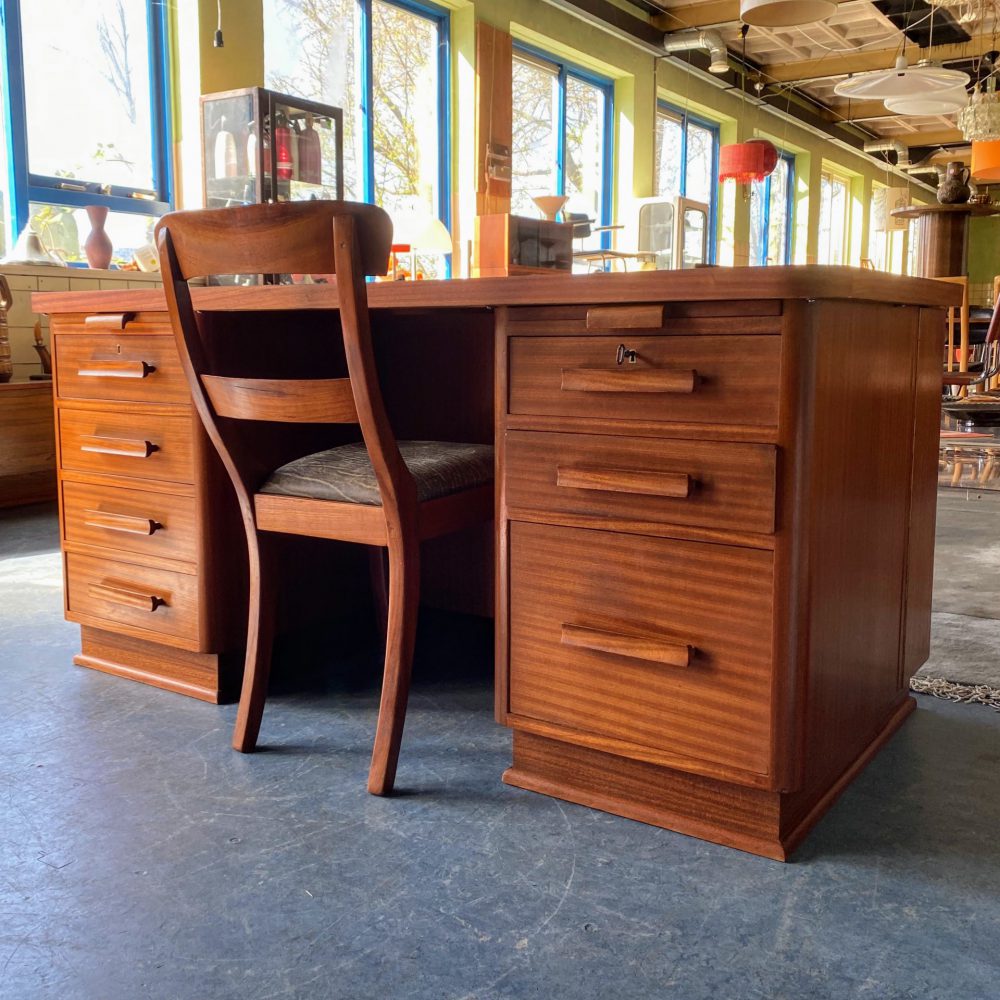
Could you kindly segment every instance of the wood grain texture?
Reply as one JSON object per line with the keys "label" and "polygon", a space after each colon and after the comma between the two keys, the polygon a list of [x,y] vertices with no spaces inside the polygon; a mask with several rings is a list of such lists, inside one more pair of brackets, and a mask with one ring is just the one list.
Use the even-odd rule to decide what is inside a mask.
{"label": "wood grain texture", "polygon": [[[779,337],[737,337],[715,336],[691,337],[634,337],[628,345],[637,350],[637,361],[626,374],[615,362],[619,340],[612,337],[512,337],[509,349],[509,413],[522,414],[715,423],[728,421],[751,425],[773,425],[777,418],[777,397],[773,390],[780,345]],[[595,392],[586,387],[574,391],[566,388],[566,371],[601,369],[616,391]],[[671,379],[676,375],[689,381],[694,370],[698,378],[696,392],[648,390],[640,383],[642,379]],[[618,387],[631,378],[641,384],[635,392]]]}
{"label": "wood grain texture", "polygon": [[190,398],[172,337],[166,335],[102,336],[71,336],[57,333],[55,379],[59,398],[70,400],[79,399],[188,404]]}
{"label": "wood grain texture", "polygon": [[203,374],[201,380],[216,415],[233,419],[301,423],[358,423],[358,412],[354,402],[350,379],[306,379],[294,380],[230,378]]}
{"label": "wood grain texture", "polygon": [[[617,525],[629,520],[713,527],[734,531],[770,533],[774,531],[776,452],[771,445],[715,443],[710,447],[698,442],[664,439],[632,439],[622,436],[508,431],[506,438],[506,504],[509,509],[543,511],[556,516],[575,514],[593,518],[597,528],[604,519],[614,519]],[[660,476],[684,479],[684,489],[671,496],[661,484]],[[587,486],[576,485],[582,481],[576,471],[581,469]],[[590,473],[596,467],[601,475]]]}
{"label": "wood grain texture", "polygon": [[181,647],[196,650],[200,636],[199,604],[196,578],[188,574],[120,562],[106,557],[69,553],[65,556],[67,589],[66,594],[68,618],[87,623],[97,619],[116,627],[127,626],[151,638],[153,634],[176,639]]}
{"label": "wood grain texture", "polygon": [[709,777],[693,775],[562,741],[516,730],[513,735],[513,765],[502,775],[505,783],[560,798],[776,860],[786,860],[787,853],[780,841],[780,798],[775,792],[738,786]]}
{"label": "wood grain texture", "polygon": [[[714,303],[719,315],[743,315],[747,310],[726,305],[731,302],[829,299],[942,306],[960,304],[961,290],[932,280],[894,276],[853,267],[812,265],[762,268],[701,269],[584,275],[550,275],[540,281],[534,277],[375,283],[369,287],[369,309],[378,310],[477,308],[625,303]],[[336,283],[328,284],[193,289],[193,300],[198,310],[243,311],[305,309],[340,309]],[[35,293],[31,303],[36,312],[85,314],[97,310],[166,311],[164,291],[124,291]]]}
{"label": "wood grain texture", "polygon": [[197,518],[197,506],[195,498],[126,487],[121,485],[109,486],[68,480],[64,478],[62,484],[62,500],[64,539],[69,543],[93,547],[94,554],[115,552],[117,558],[137,558],[142,561],[170,560],[159,564],[193,573],[197,565],[199,526]]}
{"label": "wood grain texture", "polygon": [[42,382],[10,382],[0,384],[0,508],[52,499],[56,491],[56,448],[53,417],[51,384]]}
{"label": "wood grain texture", "polygon": [[560,388],[569,392],[677,394],[693,393],[699,381],[698,372],[692,369],[650,369],[625,367],[613,369],[562,368]]}
{"label": "wood grain texture", "polygon": [[194,480],[190,416],[185,413],[155,411],[151,408],[133,404],[127,408],[124,404],[112,410],[98,411],[59,408],[59,425],[61,465],[64,469],[191,484]]}
{"label": "wood grain texture", "polygon": [[648,330],[661,328],[664,321],[664,305],[660,303],[622,306],[592,307],[587,309],[585,322],[588,329],[599,330]]}
{"label": "wood grain texture", "polygon": [[[734,770],[767,774],[770,768],[771,554],[762,551],[514,522],[510,530],[510,625],[509,712],[583,732],[625,740],[705,760]],[[692,647],[697,651],[688,670],[667,669],[622,656],[565,646],[561,640],[564,623],[611,633],[628,633]]]}
{"label": "wood grain texture", "polygon": [[81,652],[72,659],[75,664],[149,685],[213,704],[227,700],[232,674],[231,665],[217,654],[193,652],[85,625],[81,629]]}

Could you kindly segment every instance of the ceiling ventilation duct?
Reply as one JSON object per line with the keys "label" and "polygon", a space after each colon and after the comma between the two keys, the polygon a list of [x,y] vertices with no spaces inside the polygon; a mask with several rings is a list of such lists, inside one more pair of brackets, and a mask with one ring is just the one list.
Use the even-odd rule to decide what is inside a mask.
{"label": "ceiling ventilation duct", "polygon": [[711,59],[709,71],[715,74],[725,74],[729,69],[727,49],[719,33],[711,30],[687,30],[668,34],[664,37],[663,48],[669,54],[699,50],[708,52]]}

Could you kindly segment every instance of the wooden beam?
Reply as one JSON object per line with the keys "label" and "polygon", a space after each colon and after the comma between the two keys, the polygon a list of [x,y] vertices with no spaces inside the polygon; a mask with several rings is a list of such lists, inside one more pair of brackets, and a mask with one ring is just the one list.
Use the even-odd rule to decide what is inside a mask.
{"label": "wooden beam", "polygon": [[[740,22],[740,0],[702,0],[677,6],[661,14],[650,16],[650,23],[655,27],[665,32],[670,32],[690,28],[714,27]],[[868,2],[868,0],[839,0],[840,4]]]}
{"label": "wooden beam", "polygon": [[956,144],[965,142],[963,135],[957,128],[944,129],[933,131],[921,128],[911,133],[886,136],[887,141],[896,140],[908,147],[919,147]]}
{"label": "wooden beam", "polygon": [[[769,82],[798,83],[831,78],[856,73],[893,67],[899,49],[894,47],[840,55],[830,55],[808,60],[762,65],[761,71]],[[906,45],[906,54],[911,66],[915,65],[920,59],[930,57],[940,62],[970,59],[993,49],[993,39],[991,35],[979,34],[967,42],[936,46],[931,49],[922,49],[913,44]]]}
{"label": "wooden beam", "polygon": [[506,166],[510,166],[509,152],[512,144],[512,39],[511,35],[480,20],[476,25],[476,126],[477,172],[477,215],[502,214],[510,212],[511,182],[488,169],[488,164],[503,165],[502,151],[507,150]]}
{"label": "wooden beam", "polygon": [[740,19],[740,0],[704,0],[706,1],[677,6],[668,12],[650,17],[650,24],[666,33],[692,27],[705,27],[731,23]]}
{"label": "wooden beam", "polygon": [[882,101],[876,100],[846,102],[842,100],[829,104],[830,120],[860,122],[885,118],[898,117],[886,108]]}

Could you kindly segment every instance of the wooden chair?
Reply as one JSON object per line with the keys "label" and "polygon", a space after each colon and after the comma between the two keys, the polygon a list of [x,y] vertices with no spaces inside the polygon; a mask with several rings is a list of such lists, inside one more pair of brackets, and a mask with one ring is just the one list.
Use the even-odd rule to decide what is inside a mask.
{"label": "wooden chair", "polygon": [[995,304],[983,346],[982,372],[968,372],[969,338],[969,310],[968,283],[965,277],[935,279],[962,284],[964,290],[960,314],[960,332],[959,371],[953,371],[954,349],[954,307],[948,307],[948,333],[946,366],[942,376],[943,387],[959,387],[956,398],[968,397],[968,389],[983,384],[989,389],[992,381],[1000,374],[1000,298]]}
{"label": "wooden chair", "polygon": [[[232,746],[244,753],[255,748],[266,696],[275,614],[274,534],[281,533],[336,539],[387,548],[389,578],[384,676],[368,788],[373,794],[387,794],[393,785],[406,709],[419,594],[419,542],[493,518],[493,462],[491,446],[395,441],[379,388],[370,328],[365,276],[385,273],[393,230],[388,215],[377,207],[344,202],[304,202],[173,213],[162,218],[156,230],[168,306],[182,362],[199,415],[228,472],[240,506],[249,551],[250,601],[245,670]],[[240,358],[240,378],[218,370],[207,309],[194,309],[188,280],[211,275],[286,274],[336,274],[347,378],[293,380],[244,376],[254,358]],[[261,425],[246,421],[310,424],[358,424],[363,442],[343,445],[297,459],[268,474],[255,465],[255,441]],[[267,358],[258,358],[255,365],[266,375]]]}

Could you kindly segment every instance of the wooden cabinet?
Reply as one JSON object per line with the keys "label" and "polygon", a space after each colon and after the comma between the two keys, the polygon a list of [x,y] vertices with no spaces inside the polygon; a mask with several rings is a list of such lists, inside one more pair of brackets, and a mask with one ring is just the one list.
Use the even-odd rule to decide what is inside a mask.
{"label": "wooden cabinet", "polygon": [[[785,857],[911,711],[907,682],[929,653],[943,310],[962,293],[954,286],[843,268],[766,268],[374,284],[368,289],[385,398],[401,438],[484,441],[497,443],[497,717],[514,730],[509,783],[775,858]],[[37,306],[52,313],[68,618],[83,625],[81,663],[212,701],[224,690],[226,650],[239,651],[244,633],[241,529],[219,467],[182,388],[162,292],[39,295]],[[211,304],[232,349],[266,351],[288,378],[318,361],[299,347],[304,328],[327,330],[338,304],[334,285],[194,289],[194,302]],[[470,564],[489,566],[477,539],[445,568],[450,607],[462,606]],[[325,557],[313,579],[336,583],[338,608],[347,604],[365,573]],[[306,425],[288,426],[300,454],[325,447]],[[278,341],[296,351],[282,362]]]}
{"label": "wooden cabinet", "polygon": [[96,312],[54,315],[51,322],[59,469],[61,529],[65,557],[66,617],[84,626],[78,663],[214,702],[224,697],[229,682],[222,653],[239,645],[241,600],[215,601],[213,597],[240,585],[241,567],[238,547],[224,555],[226,509],[221,470],[192,407],[168,319],[164,312]]}
{"label": "wooden cabinet", "polygon": [[615,311],[582,307],[506,309],[498,320],[498,511],[497,716],[515,731],[506,782],[783,860],[913,706],[907,685],[929,630],[927,593],[911,591],[911,579],[925,576],[932,546],[934,449],[940,311],[867,302],[822,301],[654,303]]}
{"label": "wooden cabinet", "polygon": [[52,410],[52,384],[46,381],[20,382],[0,383],[0,508],[51,500],[55,497],[55,440]]}

